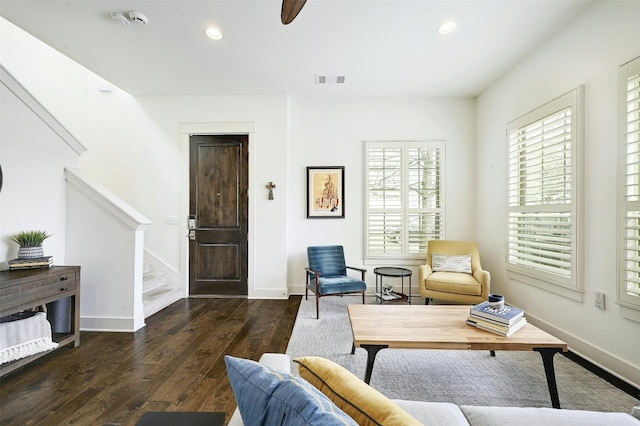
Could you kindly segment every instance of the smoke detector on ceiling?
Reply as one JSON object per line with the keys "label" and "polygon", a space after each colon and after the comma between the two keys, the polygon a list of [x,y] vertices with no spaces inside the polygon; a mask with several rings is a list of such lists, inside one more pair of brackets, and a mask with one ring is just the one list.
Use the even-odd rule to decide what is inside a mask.
{"label": "smoke detector on ceiling", "polygon": [[123,26],[124,26],[128,25],[130,21],[129,20],[123,13],[116,11],[115,11],[111,13],[111,17],[113,21]]}
{"label": "smoke detector on ceiling", "polygon": [[140,12],[138,11],[132,10],[128,12],[129,18],[131,21],[135,23],[144,25],[148,23],[148,19],[147,16]]}
{"label": "smoke detector on ceiling", "polygon": [[132,22],[137,24],[144,25],[148,23],[148,17],[141,12],[133,10],[128,11],[126,15],[124,13],[117,11],[111,12],[111,17],[113,21],[123,26],[127,26],[128,24]]}

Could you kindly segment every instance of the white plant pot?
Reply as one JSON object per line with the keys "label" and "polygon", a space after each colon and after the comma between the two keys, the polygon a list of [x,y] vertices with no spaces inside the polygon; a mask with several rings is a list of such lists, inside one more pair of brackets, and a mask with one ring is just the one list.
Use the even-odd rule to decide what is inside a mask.
{"label": "white plant pot", "polygon": [[38,246],[36,247],[20,247],[18,253],[18,258],[23,259],[31,259],[44,257],[43,246]]}

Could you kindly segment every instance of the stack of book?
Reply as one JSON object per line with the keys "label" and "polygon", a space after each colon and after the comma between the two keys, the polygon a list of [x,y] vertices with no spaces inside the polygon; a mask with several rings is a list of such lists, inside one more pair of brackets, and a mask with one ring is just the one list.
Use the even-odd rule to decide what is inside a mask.
{"label": "stack of book", "polygon": [[402,297],[401,295],[394,292],[388,293],[384,293],[376,292],[375,295],[380,299],[384,301],[388,301],[400,299]]}
{"label": "stack of book", "polygon": [[46,257],[32,258],[26,259],[18,258],[9,260],[8,264],[10,270],[24,269],[47,268],[51,267],[53,264],[53,256],[44,256]]}
{"label": "stack of book", "polygon": [[502,336],[509,337],[521,328],[527,323],[523,310],[519,308],[505,305],[502,309],[494,309],[486,302],[470,307],[470,314],[467,320],[467,324]]}

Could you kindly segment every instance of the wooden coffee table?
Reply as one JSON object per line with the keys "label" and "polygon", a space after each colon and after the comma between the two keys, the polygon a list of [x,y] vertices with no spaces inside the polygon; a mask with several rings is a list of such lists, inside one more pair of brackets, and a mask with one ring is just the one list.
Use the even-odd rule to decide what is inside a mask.
{"label": "wooden coffee table", "polygon": [[365,382],[369,384],[376,355],[382,349],[426,349],[471,350],[508,351],[536,351],[541,354],[553,408],[560,408],[553,358],[556,353],[567,350],[567,344],[533,325],[527,324],[510,337],[504,337],[467,325],[466,320],[469,315],[469,306],[451,305],[355,305],[347,305],[353,336],[354,345],[351,352],[354,353],[356,347],[363,347],[368,353],[365,377]]}

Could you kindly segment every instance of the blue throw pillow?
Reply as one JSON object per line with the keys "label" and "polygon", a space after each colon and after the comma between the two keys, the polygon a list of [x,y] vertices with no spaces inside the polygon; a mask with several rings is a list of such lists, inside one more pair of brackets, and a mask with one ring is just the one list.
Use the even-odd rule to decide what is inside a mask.
{"label": "blue throw pillow", "polygon": [[229,356],[225,356],[228,376],[245,426],[264,425],[270,426],[279,425],[321,425],[326,426],[341,425],[358,425],[355,421],[345,413],[323,394],[304,379],[285,373],[278,372],[269,367],[253,361]]}

